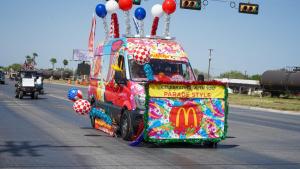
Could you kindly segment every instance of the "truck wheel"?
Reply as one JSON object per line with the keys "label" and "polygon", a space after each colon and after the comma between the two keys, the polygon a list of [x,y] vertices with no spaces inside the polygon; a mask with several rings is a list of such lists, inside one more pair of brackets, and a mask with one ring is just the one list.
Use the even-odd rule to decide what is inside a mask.
{"label": "truck wheel", "polygon": [[20,91],[19,94],[19,99],[23,99],[24,94],[23,91]]}
{"label": "truck wheel", "polygon": [[38,99],[38,92],[34,92],[34,99]]}
{"label": "truck wheel", "polygon": [[94,119],[91,115],[90,118],[92,128],[95,128],[95,117]]}
{"label": "truck wheel", "polygon": [[42,88],[39,93],[43,95],[44,94],[44,90]]}
{"label": "truck wheel", "polygon": [[214,142],[209,141],[205,142],[205,145],[209,148],[217,148],[218,144],[218,142]]}
{"label": "truck wheel", "polygon": [[120,128],[121,134],[121,136],[124,140],[129,141],[132,139],[133,133],[133,129],[131,121],[130,114],[129,112],[125,110],[125,111],[122,116]]}

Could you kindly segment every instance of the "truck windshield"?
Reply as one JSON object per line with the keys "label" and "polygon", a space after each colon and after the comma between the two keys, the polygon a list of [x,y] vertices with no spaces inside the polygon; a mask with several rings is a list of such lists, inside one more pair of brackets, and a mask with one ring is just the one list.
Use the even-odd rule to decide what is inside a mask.
{"label": "truck windshield", "polygon": [[[155,59],[151,59],[150,64],[152,68],[154,79],[157,81],[194,81],[195,79],[192,69],[189,63],[187,62],[172,61],[166,60]],[[147,81],[147,78],[145,72],[143,68],[145,66],[137,64],[134,60],[130,60],[129,62],[130,74],[132,80],[137,81]]]}

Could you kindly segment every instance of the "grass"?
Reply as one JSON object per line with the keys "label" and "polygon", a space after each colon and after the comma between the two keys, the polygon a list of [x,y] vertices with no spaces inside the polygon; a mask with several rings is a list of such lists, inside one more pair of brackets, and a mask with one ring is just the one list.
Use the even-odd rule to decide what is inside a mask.
{"label": "grass", "polygon": [[237,94],[229,94],[229,98],[228,96],[229,102],[230,104],[239,105],[241,105],[255,107],[267,108],[281,110],[296,111],[300,112],[300,99],[299,97],[283,98],[279,98],[263,97],[261,98],[257,96],[252,96]]}
{"label": "grass", "polygon": [[[45,78],[44,83],[55,83],[64,84],[68,84],[68,80],[61,80],[63,79],[57,80],[52,80],[46,79]],[[75,81],[70,81],[71,86],[72,85],[85,86],[89,85],[87,83],[85,84],[79,83],[78,81],[77,85]]]}
{"label": "grass", "polygon": [[[229,99],[230,104],[247,106],[256,107],[267,108],[281,110],[295,111],[300,112],[300,97],[286,98],[279,98],[263,97],[261,98],[257,96],[251,96],[239,94],[229,94],[228,100]],[[54,80],[48,81],[50,80],[45,80],[46,83],[52,82],[56,83],[67,84],[67,80]],[[74,84],[74,81],[72,81],[71,84]]]}

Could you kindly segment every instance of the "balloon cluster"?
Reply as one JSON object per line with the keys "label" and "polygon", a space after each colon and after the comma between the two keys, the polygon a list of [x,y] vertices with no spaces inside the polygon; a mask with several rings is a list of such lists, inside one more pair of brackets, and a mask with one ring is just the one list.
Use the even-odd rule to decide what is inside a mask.
{"label": "balloon cluster", "polygon": [[106,19],[107,11],[105,5],[101,4],[98,4],[95,9],[95,11],[98,17],[102,18],[103,24],[104,25],[105,39],[104,41],[106,42],[108,40],[109,36],[109,32],[107,23]]}
{"label": "balloon cluster", "polygon": [[[108,39],[109,31],[107,27],[106,18],[107,14],[110,13],[111,15],[111,35],[112,33],[114,38],[119,38],[120,34],[119,33],[119,27],[118,18],[116,12],[119,8],[120,9],[124,12],[125,16],[126,30],[126,34],[128,37],[131,33],[130,20],[130,15],[129,11],[132,9],[133,5],[133,0],[119,0],[118,2],[115,0],[108,0],[105,5],[103,4],[98,4],[96,7],[95,11],[97,15],[98,16],[103,19],[104,27],[106,35],[106,39]],[[168,37],[169,37],[170,17],[171,14],[175,12],[176,8],[176,4],[175,0],[164,0],[163,4],[157,4],[152,7],[151,12],[154,18],[151,31],[151,36],[156,36],[157,28],[158,28],[159,18],[165,13],[166,13],[165,22],[165,28],[164,35]],[[143,7],[139,7],[135,10],[134,15],[135,17],[138,21],[139,32],[140,36],[144,36],[144,24],[143,20],[145,19],[146,15],[146,11]]]}
{"label": "balloon cluster", "polygon": [[145,33],[144,32],[144,24],[143,20],[145,19],[146,15],[146,10],[144,8],[140,7],[138,7],[135,11],[135,17],[138,21],[139,33],[139,35],[143,37]]}
{"label": "balloon cluster", "polygon": [[150,53],[149,48],[148,50],[145,46],[139,45],[139,47],[138,45],[134,51],[133,57],[134,61],[138,64],[143,65],[149,62],[150,60]]}
{"label": "balloon cluster", "polygon": [[101,119],[106,123],[109,125],[112,125],[112,121],[110,117],[105,113],[101,110],[94,108],[93,107],[90,113],[90,116],[94,118],[94,119],[96,118]]}
{"label": "balloon cluster", "polygon": [[84,98],[82,96],[82,92],[79,90],[75,88],[71,88],[68,92],[68,99],[74,102],[78,100]]}
{"label": "balloon cluster", "polygon": [[91,104],[86,100],[84,100],[80,99],[76,101],[73,106],[73,110],[77,113],[81,115],[85,115],[89,114],[89,113],[91,109]]}
{"label": "balloon cluster", "polygon": [[143,20],[146,16],[146,12],[144,8],[140,7],[138,7],[135,11],[135,15],[136,19],[141,20]]}
{"label": "balloon cluster", "polygon": [[167,14],[165,20],[165,30],[164,35],[165,37],[169,37],[170,35],[169,31],[170,25],[170,15],[175,12],[176,8],[176,4],[175,0],[165,0],[162,6],[164,12]]}
{"label": "balloon cluster", "polygon": [[89,113],[91,109],[91,107],[90,103],[86,100],[81,99],[83,98],[81,90],[80,90],[76,88],[71,88],[70,90],[69,88],[68,95],[68,99],[74,102],[73,106],[73,110],[77,113],[81,115],[85,115]]}
{"label": "balloon cluster", "polygon": [[105,5],[101,4],[98,4],[96,7],[95,11],[98,17],[103,18],[105,18],[107,14],[107,11]]}
{"label": "balloon cluster", "polygon": [[109,0],[105,5],[106,9],[108,13],[111,13],[111,28],[113,33],[113,37],[115,38],[119,38],[119,25],[118,21],[117,14],[115,13],[118,8],[119,10],[119,4],[114,0]]}
{"label": "balloon cluster", "polygon": [[169,15],[175,12],[176,8],[176,4],[175,0],[165,0],[163,3],[162,7],[164,12]]}
{"label": "balloon cluster", "polygon": [[151,10],[151,12],[154,18],[152,26],[151,35],[151,36],[155,36],[156,34],[156,33],[158,26],[159,18],[163,15],[163,11],[162,6],[163,5],[157,4],[153,6]]}
{"label": "balloon cluster", "polygon": [[155,80],[154,79],[153,75],[153,71],[151,65],[147,64],[145,64],[144,67],[144,71],[148,80],[151,81]]}
{"label": "balloon cluster", "polygon": [[119,5],[120,9],[124,11],[128,11],[132,8],[133,4],[133,1],[131,0],[119,0]]}
{"label": "balloon cluster", "polygon": [[124,11],[125,16],[126,30],[126,35],[129,36],[130,36],[131,32],[130,19],[130,14],[129,10],[131,9],[133,5],[133,1],[131,0],[119,0],[119,5],[120,9]]}

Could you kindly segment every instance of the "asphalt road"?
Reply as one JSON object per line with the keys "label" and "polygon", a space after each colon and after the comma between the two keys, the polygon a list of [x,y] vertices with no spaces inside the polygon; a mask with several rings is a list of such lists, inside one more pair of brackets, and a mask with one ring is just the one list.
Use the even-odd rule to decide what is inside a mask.
{"label": "asphalt road", "polygon": [[[75,114],[72,110],[72,103],[65,98],[69,86],[45,84],[46,95],[40,96],[40,100],[32,100],[28,97],[21,100],[14,98],[14,82],[9,82],[5,85],[0,85],[0,168],[41,168],[45,169],[72,168],[81,169],[94,168],[116,168],[124,169],[141,168],[145,169],[172,168],[237,168],[241,169],[248,168],[300,168],[300,116],[274,113],[235,108],[230,108],[228,138],[219,144],[218,149],[212,149],[198,145],[184,145],[180,144],[164,145],[143,144],[138,147],[129,147],[128,143],[119,138],[113,138],[91,128],[88,117],[82,117]],[[86,89],[81,89],[86,93]]]}

